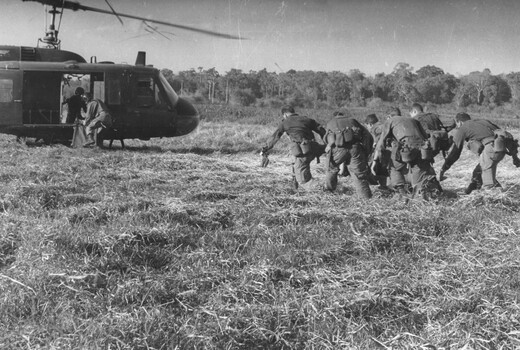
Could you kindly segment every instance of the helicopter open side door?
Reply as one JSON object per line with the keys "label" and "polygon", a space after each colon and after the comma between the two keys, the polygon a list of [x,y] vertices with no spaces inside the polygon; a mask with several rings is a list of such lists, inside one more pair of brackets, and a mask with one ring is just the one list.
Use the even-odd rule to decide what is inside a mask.
{"label": "helicopter open side door", "polygon": [[18,70],[2,70],[0,76],[0,125],[13,125],[22,124],[22,72]]}
{"label": "helicopter open side door", "polygon": [[23,96],[23,124],[59,124],[61,120],[60,89],[62,78],[62,73],[53,71],[28,71],[24,71]]}

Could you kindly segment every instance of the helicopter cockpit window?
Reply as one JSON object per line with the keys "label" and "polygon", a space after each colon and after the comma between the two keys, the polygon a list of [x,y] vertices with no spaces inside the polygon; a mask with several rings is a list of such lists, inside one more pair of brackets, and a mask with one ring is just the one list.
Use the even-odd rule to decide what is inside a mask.
{"label": "helicopter cockpit window", "polygon": [[0,79],[0,102],[6,103],[8,102],[12,102],[13,100],[13,80],[9,79]]}
{"label": "helicopter cockpit window", "polygon": [[137,82],[137,102],[139,107],[154,107],[167,106],[162,96],[162,93],[159,87],[154,81],[153,77],[141,77]]}
{"label": "helicopter cockpit window", "polygon": [[137,83],[137,102],[139,107],[152,107],[155,103],[155,99],[154,94],[155,96],[153,81],[151,78],[140,78]]}

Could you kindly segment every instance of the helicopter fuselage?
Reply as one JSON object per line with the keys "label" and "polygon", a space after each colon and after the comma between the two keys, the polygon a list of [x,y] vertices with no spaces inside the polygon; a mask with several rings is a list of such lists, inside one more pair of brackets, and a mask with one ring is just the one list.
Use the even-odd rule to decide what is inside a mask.
{"label": "helicopter fuselage", "polygon": [[198,126],[200,119],[199,114],[192,104],[177,95],[158,69],[143,65],[114,64],[110,62],[88,63],[80,56],[71,52],[59,50],[10,46],[0,46],[0,133],[7,133],[22,137],[32,137],[50,140],[71,140],[73,132],[73,124],[67,123],[67,108],[66,99],[74,94],[75,88],[80,87],[104,101],[114,119],[113,128],[105,132],[103,138],[131,139],[136,138],[145,140],[156,137],[174,137],[188,134]]}

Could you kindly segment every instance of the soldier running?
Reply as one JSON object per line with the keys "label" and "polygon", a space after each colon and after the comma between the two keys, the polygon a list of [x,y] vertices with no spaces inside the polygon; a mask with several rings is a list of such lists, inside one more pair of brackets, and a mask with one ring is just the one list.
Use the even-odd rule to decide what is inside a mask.
{"label": "soldier running", "polygon": [[496,134],[500,128],[496,125],[488,120],[472,120],[468,114],[462,112],[455,115],[455,120],[457,128],[453,136],[453,146],[447,156],[440,173],[440,180],[442,180],[444,174],[459,158],[461,154],[465,139],[468,143],[468,148],[475,154],[479,156],[479,162],[473,171],[471,182],[464,191],[465,194],[469,194],[473,191],[480,188],[489,189],[502,187],[496,179],[497,166],[507,153],[513,157],[513,161],[516,166],[520,166],[520,161],[517,154],[517,142],[511,138],[511,143],[516,145],[516,147],[509,147],[510,149],[499,147],[499,143]]}
{"label": "soldier running", "polygon": [[295,187],[301,186],[305,189],[311,189],[313,180],[310,168],[311,161],[324,153],[325,146],[319,144],[315,141],[313,132],[317,132],[322,138],[325,134],[325,129],[317,122],[313,119],[303,116],[297,114],[292,106],[284,106],[281,110],[283,119],[280,123],[265,147],[263,147],[261,153],[264,154],[271,150],[285,132],[291,140],[291,151],[294,157],[293,167],[294,183]]}
{"label": "soldier running", "polygon": [[431,164],[431,158],[428,156],[424,156],[422,150],[428,138],[426,133],[419,122],[411,117],[403,116],[392,116],[389,120],[385,122],[381,136],[376,146],[373,166],[382,159],[382,154],[386,147],[387,138],[391,140],[392,148],[391,158],[390,177],[391,183],[394,189],[399,193],[403,195],[407,194],[405,187],[405,175],[409,170],[411,174],[411,183],[414,190],[414,194],[419,194],[425,199],[438,196],[442,190],[436,178],[435,172]]}
{"label": "soldier running", "polygon": [[368,155],[372,152],[373,144],[373,138],[368,130],[360,124],[357,120],[348,117],[341,113],[336,113],[335,117],[327,123],[325,140],[327,144],[326,149],[327,154],[326,159],[326,171],[325,188],[333,192],[337,186],[339,167],[342,162],[346,164],[351,175],[355,186],[357,195],[362,198],[369,199],[372,195],[368,181],[370,173],[368,162]]}

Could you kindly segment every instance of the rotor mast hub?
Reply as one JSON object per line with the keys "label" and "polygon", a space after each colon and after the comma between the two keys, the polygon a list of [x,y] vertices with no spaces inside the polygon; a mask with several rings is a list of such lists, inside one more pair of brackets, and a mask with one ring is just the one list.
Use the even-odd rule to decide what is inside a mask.
{"label": "rotor mast hub", "polygon": [[51,10],[47,12],[51,14],[51,22],[43,38],[39,38],[38,43],[38,48],[40,42],[44,44],[48,48],[60,49],[61,42],[58,38],[59,31],[56,29],[55,24],[56,15],[63,13],[57,9],[57,7],[53,5]]}

